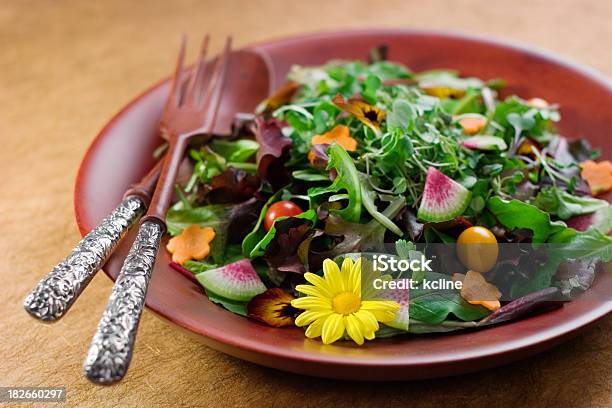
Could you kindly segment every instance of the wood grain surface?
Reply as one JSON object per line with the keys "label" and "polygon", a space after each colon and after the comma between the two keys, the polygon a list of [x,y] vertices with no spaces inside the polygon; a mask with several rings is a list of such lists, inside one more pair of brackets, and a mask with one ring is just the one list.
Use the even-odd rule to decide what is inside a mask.
{"label": "wood grain surface", "polygon": [[218,51],[222,35],[233,34],[237,45],[303,32],[354,27],[405,27],[453,30],[511,39],[553,51],[612,76],[612,23],[612,1],[493,1],[484,0],[428,1],[322,0],[246,1],[54,1],[2,0],[0,4],[0,164],[3,175],[0,186],[0,386],[67,386],[67,406],[257,406],[287,407],[360,406],[579,407],[612,407],[612,316],[564,345],[525,361],[463,377],[408,383],[355,383],[308,378],[263,368],[218,353],[145,311],[140,327],[135,356],[127,378],[117,386],[105,387],[90,385],[81,373],[82,362],[111,287],[110,279],[99,273],[65,319],[54,325],[43,325],[29,318],[20,305],[26,293],[79,239],[72,208],[73,183],[81,157],[98,131],[118,109],[150,84],[170,73],[181,32],[198,39],[205,30],[212,34]]}

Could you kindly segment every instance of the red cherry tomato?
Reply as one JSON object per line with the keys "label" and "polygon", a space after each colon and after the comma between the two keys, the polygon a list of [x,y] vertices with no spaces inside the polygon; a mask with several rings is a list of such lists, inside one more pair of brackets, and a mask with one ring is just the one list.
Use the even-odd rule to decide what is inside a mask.
{"label": "red cherry tomato", "polygon": [[298,215],[303,212],[301,208],[297,205],[291,201],[280,201],[273,204],[268,208],[264,221],[264,227],[268,232],[277,218],[284,217],[289,217]]}

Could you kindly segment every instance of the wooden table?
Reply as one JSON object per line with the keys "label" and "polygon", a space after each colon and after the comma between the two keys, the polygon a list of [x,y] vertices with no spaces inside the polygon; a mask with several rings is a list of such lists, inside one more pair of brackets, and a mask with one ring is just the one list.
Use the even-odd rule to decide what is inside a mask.
{"label": "wooden table", "polygon": [[64,320],[48,327],[30,319],[20,306],[25,293],[79,240],[72,209],[73,183],[80,159],[96,133],[116,111],[147,86],[170,73],[181,32],[198,39],[205,30],[212,33],[218,51],[222,36],[232,33],[238,45],[308,31],[370,26],[433,28],[509,38],[552,50],[612,76],[612,55],[608,50],[612,40],[612,2],[575,0],[494,2],[485,0],[439,1],[308,0],[304,1],[173,1],[164,2],[3,0],[0,4],[0,161],[5,178],[0,183],[0,273],[2,285],[0,313],[0,386],[67,386],[69,405],[98,406],[102,405],[255,406],[471,406],[612,406],[612,346],[610,339],[612,316],[573,340],[529,360],[475,374],[456,378],[408,383],[365,384],[314,379],[263,368],[220,354],[145,311],[130,372],[124,382],[112,387],[93,386],[81,374],[81,364],[112,285],[106,276],[100,273]]}

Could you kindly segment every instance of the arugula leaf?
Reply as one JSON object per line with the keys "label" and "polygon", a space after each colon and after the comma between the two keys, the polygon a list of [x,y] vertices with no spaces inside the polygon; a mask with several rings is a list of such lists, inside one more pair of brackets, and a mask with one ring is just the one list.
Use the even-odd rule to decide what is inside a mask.
{"label": "arugula leaf", "polygon": [[362,196],[359,175],[353,161],[345,149],[336,143],[334,143],[328,148],[329,162],[327,169],[335,169],[338,174],[331,185],[327,187],[322,187],[312,188],[308,190],[308,194],[311,198],[315,199],[325,194],[334,193],[338,193],[343,190],[347,191],[349,204],[343,209],[334,209],[329,211],[334,212],[349,222],[359,222],[362,206]]}
{"label": "arugula leaf", "polygon": [[[420,284],[418,288],[410,291],[410,317],[425,323],[434,324],[438,324],[444,321],[451,315],[452,315],[464,321],[476,321],[490,314],[487,309],[479,305],[471,305],[462,298],[457,290],[451,289],[423,289],[423,284]],[[429,281],[438,280],[450,280],[450,276],[431,272],[427,272],[424,277]]]}
{"label": "arugula leaf", "polygon": [[546,242],[548,237],[567,228],[565,223],[561,221],[551,221],[549,214],[530,204],[517,200],[506,201],[496,195],[487,201],[487,208],[497,219],[502,225],[508,228],[513,229],[521,228],[533,231],[533,241],[535,244]]}
{"label": "arugula leaf", "polygon": [[574,216],[590,213],[609,207],[609,205],[606,201],[586,196],[581,197],[572,195],[555,187],[548,187],[542,189],[536,197],[534,203],[538,208],[551,214],[555,215],[564,220],[568,219]]}
{"label": "arugula leaf", "polygon": [[263,227],[263,223],[268,210],[269,206],[275,202],[278,201],[284,190],[280,190],[271,196],[262,208],[258,219],[252,231],[243,239],[242,246],[243,256],[248,257],[255,247],[260,240],[267,234]]}
{"label": "arugula leaf", "polygon": [[329,177],[320,173],[307,169],[297,170],[292,172],[292,177],[299,180],[316,182],[317,181],[328,181]]}
{"label": "arugula leaf", "polygon": [[[378,210],[375,204],[374,199],[376,197],[376,193],[369,188],[369,184],[367,180],[363,180],[361,187],[361,194],[363,201],[363,205],[370,215],[382,225],[400,237],[404,235],[403,231],[392,221]],[[406,200],[402,197],[397,197],[403,202]]]}
{"label": "arugula leaf", "polygon": [[550,243],[557,244],[562,244],[560,251],[564,253],[565,258],[577,259],[584,258],[591,258],[596,257],[600,259],[604,262],[609,262],[612,258],[612,237],[601,233],[597,228],[590,228],[586,231],[580,232],[570,228],[567,228],[561,232],[553,235],[549,240]]}

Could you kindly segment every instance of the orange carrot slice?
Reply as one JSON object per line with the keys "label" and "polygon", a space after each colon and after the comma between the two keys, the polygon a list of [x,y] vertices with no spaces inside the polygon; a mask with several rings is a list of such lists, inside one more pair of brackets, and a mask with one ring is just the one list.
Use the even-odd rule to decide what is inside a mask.
{"label": "orange carrot slice", "polygon": [[329,131],[321,135],[315,135],[311,140],[311,145],[324,144],[330,144],[334,142],[338,143],[341,146],[348,151],[355,151],[357,147],[357,141],[350,136],[350,131],[348,127],[342,125],[338,125]]}
{"label": "orange carrot slice", "polygon": [[471,135],[476,134],[484,128],[486,124],[486,118],[479,116],[465,116],[459,120],[459,124],[462,126],[464,134]]}
{"label": "orange carrot slice", "polygon": [[608,161],[596,162],[588,160],[580,164],[582,177],[588,184],[591,189],[592,194],[595,195],[600,194],[612,189],[612,162]]}
{"label": "orange carrot slice", "polygon": [[166,247],[168,251],[172,254],[172,261],[181,265],[190,260],[201,260],[208,256],[210,252],[210,244],[216,235],[214,229],[210,227],[201,228],[197,223],[186,228],[178,235],[170,239]]}
{"label": "orange carrot slice", "polygon": [[501,293],[497,287],[487,282],[481,274],[470,270],[465,275],[457,273],[453,275],[453,281],[462,281],[461,297],[471,304],[480,305],[492,311],[498,310],[501,306],[499,300]]}

